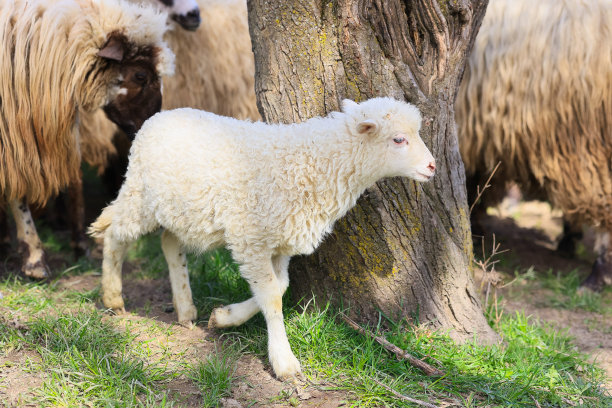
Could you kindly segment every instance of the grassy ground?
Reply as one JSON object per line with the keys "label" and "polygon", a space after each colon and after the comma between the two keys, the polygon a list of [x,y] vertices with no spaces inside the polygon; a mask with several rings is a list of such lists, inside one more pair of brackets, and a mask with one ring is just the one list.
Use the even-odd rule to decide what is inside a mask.
{"label": "grassy ground", "polygon": [[[6,406],[139,406],[154,407],[177,406],[229,406],[228,400],[243,406],[312,406],[407,407],[416,405],[401,398],[405,396],[442,407],[519,407],[612,406],[612,399],[601,386],[604,381],[603,373],[586,354],[579,352],[569,335],[520,313],[500,313],[501,303],[492,304],[488,312],[490,323],[505,339],[499,346],[483,347],[476,344],[455,345],[442,333],[431,332],[414,321],[385,322],[390,329],[368,328],[398,346],[444,371],[444,377],[432,378],[390,354],[374,341],[357,333],[338,318],[338,311],[322,305],[302,309],[292,306],[291,296],[286,296],[284,313],[290,342],[303,367],[306,381],[299,386],[282,384],[267,394],[252,394],[270,377],[266,354],[265,324],[260,316],[234,330],[206,334],[196,342],[182,341],[190,336],[188,329],[148,317],[171,305],[128,298],[127,308],[138,313],[138,318],[108,316],[99,305],[99,263],[82,259],[75,263],[67,261],[59,278],[49,284],[30,283],[11,275],[5,276],[0,285],[0,392],[13,391],[11,399],[0,399]],[[189,259],[194,297],[201,319],[197,330],[203,331],[210,311],[217,305],[243,300],[249,297],[248,286],[239,276],[228,252],[222,250]],[[608,317],[612,316],[604,295],[576,295],[577,275],[558,276],[552,271],[537,281],[551,293],[550,304],[555,307],[593,309]],[[131,281],[167,285],[165,267],[157,236],[150,236],[137,243],[130,252],[127,285]],[[46,233],[46,248],[59,257],[68,257],[66,244]],[[83,276],[93,283],[77,289],[67,284]],[[245,371],[246,361],[263,361],[260,365]],[[531,275],[522,271],[519,281],[528,283]],[[21,380],[24,390],[16,395]]]}

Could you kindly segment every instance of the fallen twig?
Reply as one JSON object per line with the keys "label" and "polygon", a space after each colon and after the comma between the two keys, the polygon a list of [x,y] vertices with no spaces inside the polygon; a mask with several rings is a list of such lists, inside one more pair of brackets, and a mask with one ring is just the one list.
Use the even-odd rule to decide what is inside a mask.
{"label": "fallen twig", "polygon": [[405,401],[414,403],[415,404],[426,407],[431,408],[440,408],[437,406],[429,403],[400,394],[400,393],[388,386],[374,378],[369,377],[376,383],[384,388],[398,398]]}
{"label": "fallen twig", "polygon": [[374,339],[386,349],[394,354],[398,357],[407,360],[412,365],[422,370],[427,376],[442,376],[446,374],[442,371],[413,356],[385,339],[361,327],[354,321],[342,313],[340,313],[340,317],[350,326],[361,333]]}

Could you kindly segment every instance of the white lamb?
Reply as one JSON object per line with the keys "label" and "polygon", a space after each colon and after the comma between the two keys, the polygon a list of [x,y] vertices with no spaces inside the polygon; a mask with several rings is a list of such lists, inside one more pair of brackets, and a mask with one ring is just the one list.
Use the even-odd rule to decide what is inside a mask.
{"label": "white lamb", "polygon": [[116,200],[106,208],[90,229],[91,234],[104,238],[104,252],[102,286],[104,305],[115,310],[123,310],[121,267],[128,243],[163,226],[162,247],[168,263],[175,307],[180,321],[191,321],[197,317],[191,297],[184,249],[199,252],[227,244],[254,294],[250,300],[213,310],[209,323],[210,327],[239,326],[261,310],[267,323],[269,360],[278,378],[292,376],[300,371],[300,364],[291,351],[285,331],[280,300],[288,285],[288,266],[291,255],[312,253],[337,220],[349,210],[366,188],[385,177],[406,176],[418,181],[428,181],[435,173],[434,158],[418,135],[421,119],[419,111],[412,105],[389,98],[376,98],[358,104],[348,100],[343,101],[343,112],[335,112],[324,118],[314,118],[303,123],[287,125],[242,121],[188,108],[164,112],[156,115],[144,124],[132,145],[126,178]]}

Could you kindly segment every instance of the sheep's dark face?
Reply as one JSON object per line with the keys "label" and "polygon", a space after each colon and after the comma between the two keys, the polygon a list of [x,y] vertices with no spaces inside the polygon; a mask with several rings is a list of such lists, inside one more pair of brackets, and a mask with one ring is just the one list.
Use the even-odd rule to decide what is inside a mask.
{"label": "sheep's dark face", "polygon": [[112,84],[109,90],[109,101],[103,108],[108,118],[113,122],[132,139],[140,128],[146,119],[161,110],[162,99],[161,90],[161,80],[156,69],[157,51],[152,47],[131,50],[125,37],[120,34],[116,34],[111,36],[106,45],[98,52],[98,56],[106,59],[111,70],[116,73],[116,82]]}
{"label": "sheep's dark face", "polygon": [[161,81],[152,63],[145,61],[136,61],[122,65],[120,71],[121,73],[119,87],[116,92],[116,97],[107,105],[103,109],[109,119],[113,122],[132,139],[140,128],[146,119],[160,111],[162,103],[161,86]]}
{"label": "sheep's dark face", "polygon": [[191,31],[195,31],[199,26],[201,22],[200,11],[196,0],[155,0],[159,3],[161,3],[163,9],[167,11],[172,19],[178,23],[182,28]]}

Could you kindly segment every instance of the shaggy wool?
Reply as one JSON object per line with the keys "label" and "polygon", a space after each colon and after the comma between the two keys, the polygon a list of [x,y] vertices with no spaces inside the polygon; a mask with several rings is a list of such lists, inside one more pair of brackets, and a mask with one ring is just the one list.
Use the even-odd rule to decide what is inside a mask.
{"label": "shaggy wool", "polygon": [[133,48],[155,45],[157,51],[158,71],[162,74],[173,70],[173,55],[162,41],[166,16],[155,11],[113,0],[3,0],[0,4],[0,70],[2,77],[0,84],[0,190],[5,200],[24,198],[30,203],[41,204],[77,177],[81,159],[76,125],[78,109],[89,111],[96,110],[106,104],[117,86],[118,70],[96,55],[105,44],[110,33],[119,32],[125,35]]}
{"label": "shaggy wool", "polygon": [[375,98],[358,104],[344,101],[343,111],[291,125],[244,121],[186,108],[158,113],[144,124],[132,145],[126,179],[116,200],[107,207],[92,226],[90,232],[104,239],[102,298],[106,307],[122,310],[124,305],[121,293],[121,266],[128,244],[142,235],[163,226],[162,247],[169,266],[174,301],[180,321],[195,319],[195,315],[186,266],[185,249],[199,253],[226,243],[253,293],[253,299],[214,310],[208,324],[214,328],[240,324],[261,310],[267,322],[269,359],[278,377],[294,376],[301,366],[289,347],[282,316],[282,296],[288,285],[287,269],[291,255],[311,253],[331,229],[334,223],[350,209],[365,189],[383,177],[404,176],[420,181],[429,180],[435,173],[434,159],[418,134],[421,123],[420,113],[414,106],[388,98]]}
{"label": "shaggy wool", "polygon": [[501,170],[492,181],[502,186],[509,181],[517,181],[524,191],[538,191],[537,195],[548,199],[555,206],[563,210],[565,218],[577,225],[586,224],[612,231],[612,40],[612,0],[543,0],[535,2],[528,0],[491,0],[471,55],[458,93],[456,108],[461,150],[468,175],[488,175],[498,162],[502,161]]}
{"label": "shaggy wool", "polygon": [[[257,120],[261,118],[257,109],[254,87],[254,60],[248,27],[246,4],[245,0],[198,0],[202,22],[199,28],[194,32],[184,30],[177,23],[171,23],[172,28],[164,37],[176,56],[176,68],[173,77],[164,78],[163,109],[173,109],[183,107],[190,107],[240,119],[248,119]],[[96,112],[93,118],[83,119],[81,127],[83,158],[88,164],[102,169],[107,166],[108,158],[115,152],[111,142],[116,128],[111,124],[103,124],[107,120],[103,112]],[[149,0],[154,3],[160,0]]]}

